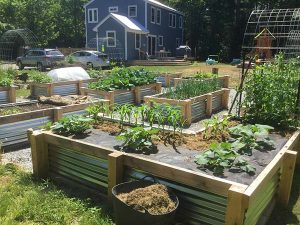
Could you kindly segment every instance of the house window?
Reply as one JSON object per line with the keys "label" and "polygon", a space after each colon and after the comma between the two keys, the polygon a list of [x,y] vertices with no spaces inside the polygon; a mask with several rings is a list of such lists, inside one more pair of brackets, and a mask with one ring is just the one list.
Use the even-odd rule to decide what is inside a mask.
{"label": "house window", "polygon": [[157,9],[156,14],[156,23],[160,25],[161,23],[161,10],[159,9]]}
{"label": "house window", "polygon": [[137,17],[137,6],[135,5],[130,5],[132,6],[128,6],[128,16],[131,17]]}
{"label": "house window", "polygon": [[108,31],[106,32],[107,42],[107,47],[116,47],[116,31]]}
{"label": "house window", "polygon": [[181,44],[181,39],[180,38],[176,38],[176,47],[179,47]]}
{"label": "house window", "polygon": [[177,28],[176,27],[176,15],[172,13],[169,13],[169,27]]}
{"label": "house window", "polygon": [[159,36],[158,39],[159,46],[163,46],[163,42],[164,42],[163,36]]}
{"label": "house window", "polygon": [[182,28],[183,26],[183,17],[181,15],[179,18],[179,28]]}
{"label": "house window", "polygon": [[151,23],[155,23],[155,19],[156,9],[153,7],[151,7]]}
{"label": "house window", "polygon": [[141,47],[141,34],[135,34],[135,47],[136,49],[140,49]]}
{"label": "house window", "polygon": [[88,9],[88,22],[91,23],[97,23],[98,21],[98,9],[96,8],[92,8],[94,9]]}
{"label": "house window", "polygon": [[111,6],[113,7],[109,7],[109,13],[113,13],[118,12],[118,6]]}

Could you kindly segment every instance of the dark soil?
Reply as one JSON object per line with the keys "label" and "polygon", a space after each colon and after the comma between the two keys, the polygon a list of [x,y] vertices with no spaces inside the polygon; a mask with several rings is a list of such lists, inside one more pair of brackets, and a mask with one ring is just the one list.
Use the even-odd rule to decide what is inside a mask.
{"label": "dark soil", "polygon": [[154,184],[156,185],[152,185],[145,188],[140,188],[133,191],[129,193],[123,193],[118,195],[117,197],[122,201],[131,207],[138,211],[145,213],[146,211],[150,213],[148,214],[155,215],[161,215],[166,214],[172,211],[176,208],[176,203],[170,198],[167,187],[163,185],[159,184]]}

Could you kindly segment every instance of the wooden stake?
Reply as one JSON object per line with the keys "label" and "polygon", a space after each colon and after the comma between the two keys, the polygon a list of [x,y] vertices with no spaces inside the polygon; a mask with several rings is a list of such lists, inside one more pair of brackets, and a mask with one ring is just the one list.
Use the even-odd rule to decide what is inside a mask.
{"label": "wooden stake", "polygon": [[59,107],[55,108],[53,110],[53,120],[54,122],[58,122],[63,116],[63,109]]}
{"label": "wooden stake", "polygon": [[279,187],[278,201],[281,206],[287,207],[288,205],[292,185],[295,166],[297,158],[297,152],[287,150],[284,154],[282,162],[282,170],[280,182]]}
{"label": "wooden stake", "polygon": [[108,201],[111,202],[112,200],[112,188],[123,181],[123,153],[119,152],[115,152],[108,155]]}
{"label": "wooden stake", "polygon": [[206,108],[206,115],[210,117],[212,114],[212,106],[213,108],[212,102],[213,98],[212,94],[207,94],[207,101],[206,105],[207,103]]}

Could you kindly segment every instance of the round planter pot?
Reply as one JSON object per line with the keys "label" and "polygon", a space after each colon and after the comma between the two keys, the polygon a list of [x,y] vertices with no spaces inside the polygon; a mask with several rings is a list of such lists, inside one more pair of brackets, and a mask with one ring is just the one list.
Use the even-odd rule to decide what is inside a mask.
{"label": "round planter pot", "polygon": [[116,224],[117,225],[171,225],[174,220],[176,211],[178,207],[179,203],[177,196],[173,192],[169,190],[169,194],[171,199],[177,204],[174,210],[166,214],[160,215],[152,215],[147,212],[143,213],[136,210],[132,208],[117,198],[117,195],[123,193],[128,193],[136,189],[140,188],[144,188],[154,184],[153,182],[149,181],[142,180],[140,181],[136,181],[123,183],[116,186],[112,188],[113,198],[113,202]]}

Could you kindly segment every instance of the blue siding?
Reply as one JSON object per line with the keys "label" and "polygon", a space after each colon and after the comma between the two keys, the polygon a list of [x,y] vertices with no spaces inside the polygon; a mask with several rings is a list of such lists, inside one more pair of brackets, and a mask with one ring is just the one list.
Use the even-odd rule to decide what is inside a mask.
{"label": "blue siding", "polygon": [[[128,37],[127,35],[128,41],[128,60],[132,60],[139,59],[139,51],[135,49],[135,33],[128,33]],[[146,35],[142,35],[141,38],[141,50],[145,52],[147,51],[147,42]]]}

